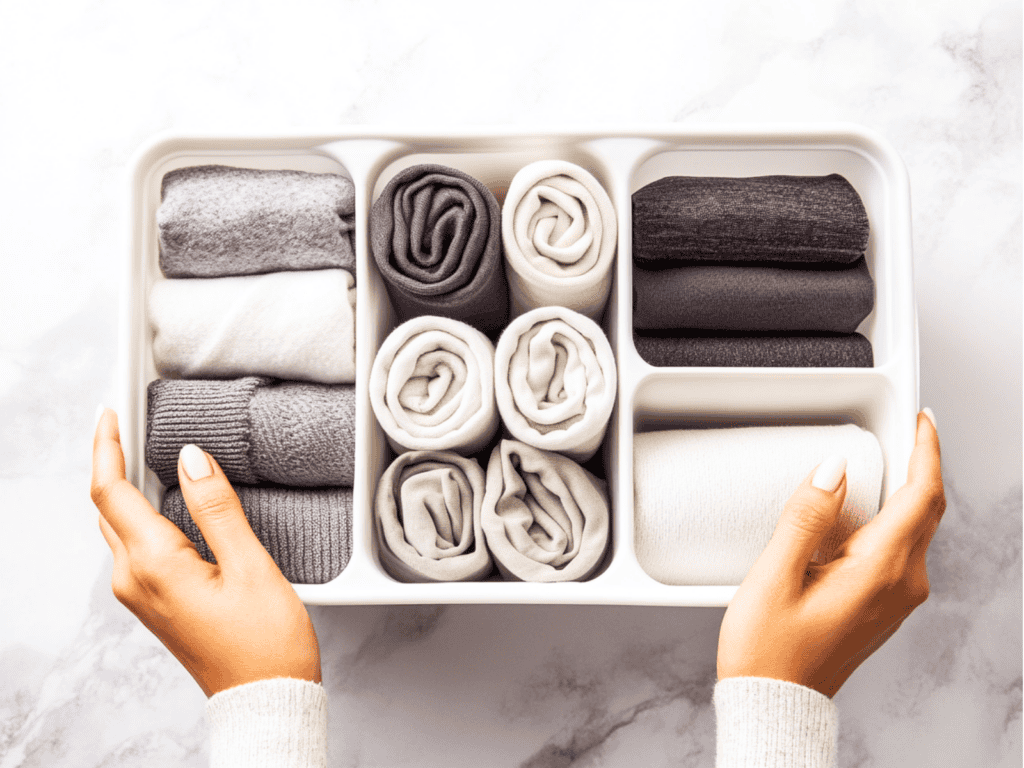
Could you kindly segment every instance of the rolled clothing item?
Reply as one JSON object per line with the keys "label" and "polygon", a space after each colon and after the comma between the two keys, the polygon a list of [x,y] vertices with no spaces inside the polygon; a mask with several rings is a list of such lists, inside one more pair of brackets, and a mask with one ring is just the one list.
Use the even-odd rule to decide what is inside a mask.
{"label": "rolled clothing item", "polygon": [[692,264],[652,270],[633,265],[633,324],[637,329],[694,329],[736,331],[798,331],[852,333],[874,308],[874,283],[863,257],[848,267],[833,269],[815,269],[757,265]]}
{"label": "rolled clothing item", "polygon": [[498,332],[508,321],[508,289],[502,263],[499,206],[493,194],[479,181],[459,170],[435,164],[422,164],[403,169],[388,182],[371,208],[369,219],[369,238],[372,254],[400,319],[406,320],[419,315],[439,315],[463,321],[489,334]]}
{"label": "rolled clothing item", "polygon": [[851,533],[874,517],[879,508],[883,470],[882,450],[874,435],[853,424],[837,426],[801,426],[674,430],[640,433],[634,437],[634,545],[639,563],[650,576],[660,582],[675,585],[739,585],[769,541],[786,502],[816,465],[833,454],[847,457],[847,494],[836,524],[815,555],[819,562],[827,562]]}
{"label": "rolled clothing item", "polygon": [[495,391],[498,409],[506,429],[516,439],[535,447],[561,452],[581,463],[593,456],[602,442],[615,401],[617,378],[614,358],[609,341],[600,327],[587,317],[564,307],[548,306],[531,310],[512,321],[498,341],[495,356]]}
{"label": "rolled clothing item", "polygon": [[834,174],[826,176],[794,176],[780,175],[740,178],[668,176],[655,181],[636,191],[632,196],[633,260],[643,262],[671,259],[727,261],[763,261],[852,263],[866,252],[869,235],[869,219],[859,194],[842,175]]}
{"label": "rolled clothing item", "polygon": [[482,450],[491,440],[498,430],[498,416],[494,393],[494,346],[482,332],[460,321],[436,316],[421,316],[407,321],[393,330],[379,349],[372,365],[369,384],[370,401],[375,415],[395,451],[416,450],[453,450],[468,454]]}
{"label": "rolled clothing item", "polygon": [[355,382],[355,292],[353,275],[340,269],[204,279],[157,280],[150,293],[148,310],[154,335],[152,347],[155,367],[162,376],[172,378],[210,378],[258,375],[331,384]]}
{"label": "rolled clothing item", "polygon": [[374,510],[374,520],[381,563],[394,578],[408,582],[437,582],[482,580],[492,571],[492,564],[481,526],[481,513],[485,488],[484,472],[476,461],[448,451],[410,451],[399,455],[385,471],[378,484]]}
{"label": "rolled clothing item", "polygon": [[278,381],[262,377],[246,377],[232,380],[155,380],[149,384],[147,402],[146,463],[166,487],[178,483],[177,460],[182,446],[192,442],[214,456],[231,482],[249,484],[268,482],[297,487],[353,486],[355,447],[355,385],[328,385]]}
{"label": "rolled clothing item", "polygon": [[609,503],[605,483],[570,459],[558,453],[541,450],[517,441],[503,440],[492,452],[488,465],[482,515],[483,531],[496,565],[506,579],[535,582],[578,581],[590,577],[601,563],[608,545],[610,525]]}
{"label": "rolled clothing item", "polygon": [[[348,564],[351,552],[352,489],[341,487],[317,489],[307,489],[267,486],[232,485],[253,531],[286,577],[291,583],[320,584],[333,580]],[[193,543],[204,560],[215,563],[215,558],[188,510],[178,485],[165,491],[161,508],[162,514],[177,526]]]}
{"label": "rolled clothing item", "polygon": [[273,271],[342,268],[355,272],[355,259],[351,233],[354,227],[354,185],[346,176],[287,170],[264,170],[210,165],[179,168],[163,175],[160,204],[156,214],[160,251],[160,267],[167,278],[214,277],[259,274]]}
{"label": "rolled clothing item", "polygon": [[513,316],[540,306],[562,305],[596,320],[600,319],[610,292],[617,237],[616,215],[608,193],[588,171],[574,164],[559,160],[543,160],[527,165],[514,175],[505,198],[502,213],[502,233]]}
{"label": "rolled clothing item", "polygon": [[683,366],[692,367],[873,367],[873,347],[869,340],[861,334],[813,334],[769,335],[738,333],[662,332],[655,331],[634,334],[634,345],[641,358],[650,365],[661,367]]}

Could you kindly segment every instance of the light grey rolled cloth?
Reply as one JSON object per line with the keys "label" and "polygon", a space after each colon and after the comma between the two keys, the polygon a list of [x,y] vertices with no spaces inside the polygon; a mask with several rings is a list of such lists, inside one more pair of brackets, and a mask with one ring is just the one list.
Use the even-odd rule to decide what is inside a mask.
{"label": "light grey rolled cloth", "polygon": [[353,486],[355,455],[355,387],[351,385],[324,385],[278,381],[261,377],[246,377],[234,380],[154,380],[148,387],[146,462],[165,486],[177,484],[177,458],[183,444],[194,443],[212,455],[232,482],[251,484],[266,482],[298,487]]}
{"label": "light grey rolled cloth", "polygon": [[[288,580],[293,583],[314,584],[326,583],[336,577],[348,564],[351,552],[352,489],[343,487],[316,489],[235,485],[234,489],[253,531]],[[165,492],[161,508],[162,514],[178,526],[193,543],[202,557],[209,562],[215,562],[214,556],[187,509],[179,486],[174,486]]]}
{"label": "light grey rolled cloth", "polygon": [[159,236],[161,270],[167,278],[212,277],[257,274],[275,271],[340,268],[355,272],[355,260],[351,234],[354,226],[354,185],[346,176],[287,170],[265,170],[209,165],[179,168],[163,176],[160,204],[156,214]]}
{"label": "light grey rolled cloth", "polygon": [[884,460],[877,437],[851,424],[838,426],[801,426],[674,430],[640,433],[634,437],[634,546],[639,563],[654,580],[671,585],[739,585],[769,541],[785,504],[808,474],[828,456],[846,456],[848,491],[837,522],[820,547],[816,559],[826,563],[851,533],[874,517],[879,509]]}

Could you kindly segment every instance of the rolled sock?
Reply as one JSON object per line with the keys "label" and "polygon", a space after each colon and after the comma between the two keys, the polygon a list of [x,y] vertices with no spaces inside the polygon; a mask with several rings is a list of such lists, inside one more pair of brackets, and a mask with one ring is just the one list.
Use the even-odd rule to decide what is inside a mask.
{"label": "rolled sock", "polygon": [[286,170],[262,170],[210,165],[176,169],[163,176],[160,205],[156,214],[160,248],[160,266],[166,278],[215,277],[266,273],[271,271],[340,268],[355,272],[353,242],[354,186],[346,176]]}
{"label": "rolled sock", "polygon": [[482,516],[482,523],[488,546],[499,569],[506,578],[535,582],[578,581],[588,578],[600,564],[607,548],[610,526],[609,504],[605,483],[568,458],[557,453],[537,449],[518,441],[504,440],[493,450],[488,464]]}
{"label": "rolled sock", "polygon": [[378,350],[371,370],[369,386],[371,406],[392,447],[398,452],[406,450],[455,450],[467,454],[477,452],[487,445],[498,430],[498,417],[494,393],[494,347],[483,333],[464,323],[444,317],[422,316],[407,321],[392,331]]}
{"label": "rolled sock", "polygon": [[149,316],[154,335],[152,347],[156,370],[164,377],[207,378],[259,375],[332,384],[354,382],[355,354],[354,306],[356,293],[352,274],[342,269],[203,279],[157,280],[149,296]]}
{"label": "rolled sock", "polygon": [[786,502],[814,467],[830,455],[846,456],[848,490],[837,523],[817,552],[818,562],[827,562],[852,532],[874,517],[879,508],[883,468],[882,452],[876,436],[854,425],[675,430],[641,433],[634,437],[634,544],[639,563],[650,576],[660,582],[675,585],[739,585],[769,541]]}
{"label": "rolled sock", "polygon": [[495,390],[498,409],[505,426],[514,438],[535,447],[561,452],[578,461],[585,461],[594,455],[603,439],[615,400],[617,380],[614,356],[607,338],[601,328],[589,318],[563,307],[550,306],[537,308],[515,319],[501,335],[495,352]]}
{"label": "rolled sock", "polygon": [[[288,580],[293,583],[321,584],[334,579],[347,565],[351,554],[352,489],[343,487],[316,489],[235,485],[234,489],[253,531]],[[162,504],[162,514],[178,526],[196,547],[202,558],[213,564],[215,558],[187,509],[179,486],[174,486],[165,492]]]}
{"label": "rolled sock", "polygon": [[508,289],[502,263],[499,207],[494,195],[482,183],[461,171],[439,165],[425,164],[405,168],[389,181],[371,208],[369,219],[369,237],[372,254],[400,319],[406,320],[419,315],[438,315],[463,321],[487,333],[498,332],[508,321]]}
{"label": "rolled sock", "polygon": [[436,582],[481,580],[491,572],[492,565],[481,527],[481,513],[485,484],[484,473],[477,462],[447,451],[412,451],[399,455],[383,474],[378,485],[374,510],[374,518],[381,562],[385,569],[397,579],[409,582]]}
{"label": "rolled sock", "polygon": [[653,182],[633,193],[633,259],[642,262],[670,259],[728,261],[762,261],[851,263],[863,255],[869,239],[869,220],[860,196],[844,177],[834,174],[826,176],[770,176],[738,178],[668,176]]}
{"label": "rolled sock", "polygon": [[676,366],[701,367],[715,366],[730,367],[873,367],[873,353],[870,341],[860,334],[824,335],[807,334],[775,335],[684,332],[659,333],[658,331],[634,334],[634,345],[641,358],[650,365],[663,367]]}
{"label": "rolled sock", "polygon": [[502,232],[513,315],[541,306],[562,305],[598,321],[609,296],[617,237],[616,215],[608,194],[591,174],[579,166],[561,160],[544,160],[525,166],[513,177],[502,209]]}
{"label": "rolled sock", "polygon": [[861,257],[852,266],[835,269],[816,269],[755,265],[694,264],[651,270],[633,265],[633,322],[636,329],[695,329],[737,331],[796,331],[853,333],[874,307],[874,284],[865,260]]}

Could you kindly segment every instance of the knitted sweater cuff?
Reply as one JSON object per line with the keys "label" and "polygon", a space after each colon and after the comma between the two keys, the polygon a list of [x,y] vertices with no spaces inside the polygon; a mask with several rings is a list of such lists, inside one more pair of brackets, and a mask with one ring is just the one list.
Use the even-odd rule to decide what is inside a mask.
{"label": "knitted sweater cuff", "polygon": [[714,696],[717,724],[717,768],[834,768],[837,758],[838,710],[830,698],[812,689],[790,682],[764,678],[736,677],[719,681],[715,687]]}
{"label": "knitted sweater cuff", "polygon": [[209,698],[206,710],[211,739],[210,768],[326,768],[327,695],[321,684],[303,680],[280,678],[253,682],[222,691]]}

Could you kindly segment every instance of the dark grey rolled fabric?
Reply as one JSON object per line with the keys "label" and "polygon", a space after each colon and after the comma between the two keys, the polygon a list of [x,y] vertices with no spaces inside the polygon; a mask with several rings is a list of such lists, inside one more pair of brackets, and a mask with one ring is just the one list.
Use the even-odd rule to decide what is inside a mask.
{"label": "dark grey rolled fabric", "polygon": [[176,169],[162,177],[161,204],[156,213],[159,236],[161,270],[168,278],[211,277],[258,274],[274,271],[343,268],[354,273],[355,261],[351,233],[354,226],[354,185],[346,176],[286,170],[262,170],[209,165]]}
{"label": "dark grey rolled fabric", "polygon": [[[351,555],[352,489],[346,488],[307,489],[237,485],[234,488],[253,531],[288,580],[293,583],[318,584],[332,580],[347,566]],[[162,514],[177,526],[193,542],[204,561],[217,562],[188,510],[179,486],[166,490],[161,507]]]}
{"label": "dark grey rolled fabric", "polygon": [[678,366],[701,367],[717,366],[730,367],[873,367],[873,353],[870,341],[860,333],[827,335],[786,335],[722,334],[659,335],[655,332],[634,334],[634,344],[640,357],[651,365],[661,367]]}
{"label": "dark grey rolled fabric", "polygon": [[421,315],[440,315],[465,322],[492,335],[507,324],[509,315],[508,289],[502,259],[500,209],[494,196],[482,183],[461,171],[439,165],[425,164],[406,168],[390,180],[372,206],[369,218],[369,239],[373,256],[401,320]]}
{"label": "dark grey rolled fabric", "polygon": [[843,176],[833,174],[826,176],[771,176],[736,178],[670,176],[658,180],[638,190],[632,197],[633,239],[633,260],[644,262],[671,259],[729,261],[837,262],[849,264],[863,255],[869,238],[869,219],[859,194]]}
{"label": "dark grey rolled fabric", "polygon": [[353,486],[355,443],[355,385],[328,385],[278,381],[262,377],[246,377],[233,380],[154,380],[148,387],[146,463],[165,485],[177,484],[177,457],[183,444],[194,443],[214,456],[231,482],[253,484],[268,482],[304,487]]}
{"label": "dark grey rolled fabric", "polygon": [[739,331],[799,331],[853,333],[874,307],[874,283],[863,257],[848,267],[815,269],[773,265],[729,265],[692,263],[660,269],[646,269],[633,265],[633,322],[636,329],[661,329],[676,328]]}

